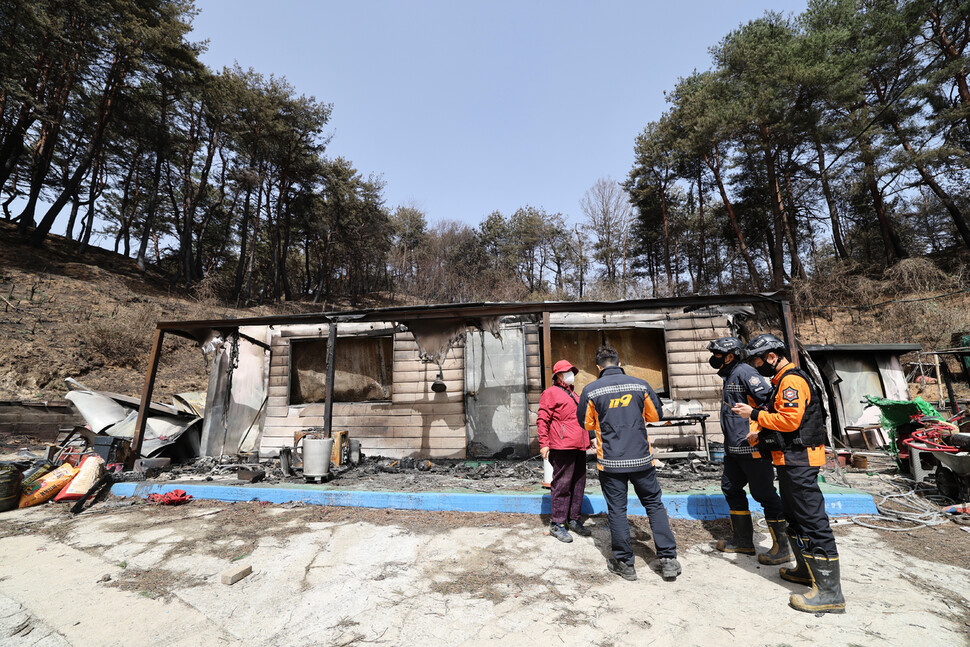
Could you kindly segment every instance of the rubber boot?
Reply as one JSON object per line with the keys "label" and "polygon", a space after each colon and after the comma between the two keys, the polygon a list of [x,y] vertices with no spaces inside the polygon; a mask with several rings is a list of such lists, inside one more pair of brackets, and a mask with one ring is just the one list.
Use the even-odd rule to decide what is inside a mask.
{"label": "rubber boot", "polygon": [[812,590],[805,594],[791,594],[789,603],[791,607],[797,610],[812,613],[845,613],[845,600],[841,589],[839,560],[838,556],[828,557],[822,552],[814,554],[804,554],[803,558],[813,579]]}
{"label": "rubber boot", "polygon": [[794,569],[783,567],[779,569],[779,573],[782,579],[796,583],[812,586],[811,574],[804,560],[803,552],[808,546],[808,540],[800,540],[789,528],[786,532],[789,542],[791,550],[796,560],[796,568]]}
{"label": "rubber boot", "polygon": [[787,537],[787,522],[783,519],[778,520],[766,520],[769,532],[772,538],[772,547],[765,553],[758,555],[758,560],[761,564],[770,565],[776,565],[783,564],[791,559],[791,551]]}
{"label": "rubber boot", "polygon": [[723,552],[748,554],[753,555],[756,553],[753,541],[753,522],[749,511],[737,511],[731,510],[730,517],[733,533],[732,539],[728,540],[719,540],[716,546],[717,550]]}

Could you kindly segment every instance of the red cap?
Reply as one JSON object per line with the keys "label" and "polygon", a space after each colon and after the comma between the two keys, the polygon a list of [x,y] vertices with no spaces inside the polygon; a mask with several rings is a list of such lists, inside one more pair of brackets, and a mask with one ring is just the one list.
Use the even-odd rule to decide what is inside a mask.
{"label": "red cap", "polygon": [[570,370],[573,374],[578,374],[579,369],[574,366],[568,361],[563,359],[556,362],[553,368],[553,374],[559,373],[563,373]]}

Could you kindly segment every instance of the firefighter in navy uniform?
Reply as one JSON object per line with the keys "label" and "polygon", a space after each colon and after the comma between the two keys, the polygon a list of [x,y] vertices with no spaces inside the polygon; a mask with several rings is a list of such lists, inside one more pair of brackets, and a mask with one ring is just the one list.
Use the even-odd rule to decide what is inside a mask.
{"label": "firefighter in navy uniform", "polygon": [[757,439],[759,449],[770,449],[773,462],[777,470],[782,499],[788,524],[788,535],[797,563],[796,569],[780,568],[780,574],[783,579],[813,586],[808,594],[791,594],[789,604],[797,610],[815,613],[844,613],[845,603],[841,588],[838,551],[817,480],[819,469],[824,463],[825,417],[820,391],[808,374],[792,365],[787,345],[774,335],[764,334],[754,338],[746,347],[746,359],[764,376],[770,376],[773,387],[767,411],[760,411],[744,403],[735,404],[733,411],[742,417],[754,420],[759,428],[751,433],[751,440]]}
{"label": "firefighter in navy uniform", "polygon": [[755,555],[752,520],[744,485],[749,487],[752,497],[762,505],[773,544],[768,552],[758,556],[759,562],[769,565],[785,564],[791,557],[782,503],[774,485],[774,470],[769,456],[760,454],[747,438],[753,423],[733,413],[732,408],[736,403],[746,403],[755,408],[760,408],[766,404],[772,389],[771,382],[742,360],[744,355],[744,343],[736,337],[725,337],[710,342],[707,348],[712,354],[709,363],[724,381],[720,421],[725,447],[725,455],[721,486],[729,507],[733,535],[731,539],[717,541],[717,551]]}
{"label": "firefighter in navy uniform", "polygon": [[628,580],[636,579],[627,512],[628,489],[630,482],[647,513],[662,577],[666,581],[673,581],[683,572],[676,553],[676,543],[662,499],[661,487],[657,478],[646,422],[658,422],[662,416],[662,406],[656,394],[646,381],[627,375],[620,366],[617,350],[609,346],[601,346],[595,355],[599,378],[584,388],[577,409],[578,420],[596,441],[599,480],[607,505],[613,557],[608,561],[608,570]]}

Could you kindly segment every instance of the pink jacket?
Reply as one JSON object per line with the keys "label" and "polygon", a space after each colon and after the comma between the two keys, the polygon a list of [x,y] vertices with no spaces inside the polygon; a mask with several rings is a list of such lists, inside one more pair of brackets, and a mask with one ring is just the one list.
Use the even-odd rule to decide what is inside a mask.
{"label": "pink jacket", "polygon": [[571,387],[565,388],[555,385],[543,391],[541,396],[537,422],[539,446],[558,450],[567,449],[587,450],[590,446],[589,433],[578,424],[577,412],[578,397]]}

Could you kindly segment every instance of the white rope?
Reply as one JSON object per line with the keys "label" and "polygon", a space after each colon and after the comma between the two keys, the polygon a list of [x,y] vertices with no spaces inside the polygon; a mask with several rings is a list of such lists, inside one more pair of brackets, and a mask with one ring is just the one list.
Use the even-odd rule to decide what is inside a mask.
{"label": "white rope", "polygon": [[[950,521],[937,504],[931,500],[936,497],[928,493],[932,488],[922,488],[927,493],[922,495],[918,492],[920,485],[908,478],[896,477],[895,481],[904,481],[905,485],[886,480],[891,485],[898,488],[908,488],[904,491],[885,495],[875,504],[879,515],[861,515],[852,517],[851,520],[858,525],[873,529],[902,532],[920,528],[944,524]],[[902,524],[901,528],[881,524]],[[876,520],[880,523],[874,523],[865,520]],[[894,507],[888,507],[891,501]]]}

